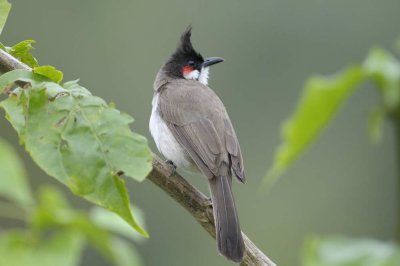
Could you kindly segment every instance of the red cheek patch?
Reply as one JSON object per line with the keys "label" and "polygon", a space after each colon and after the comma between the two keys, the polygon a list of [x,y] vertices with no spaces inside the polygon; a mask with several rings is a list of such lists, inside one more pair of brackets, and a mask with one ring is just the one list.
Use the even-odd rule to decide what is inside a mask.
{"label": "red cheek patch", "polygon": [[184,75],[189,75],[193,70],[193,68],[189,66],[184,66],[182,69],[183,76]]}

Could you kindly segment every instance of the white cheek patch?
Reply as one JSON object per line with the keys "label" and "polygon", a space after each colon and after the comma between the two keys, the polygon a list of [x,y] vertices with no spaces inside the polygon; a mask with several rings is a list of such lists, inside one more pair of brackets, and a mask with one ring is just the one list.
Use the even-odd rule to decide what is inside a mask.
{"label": "white cheek patch", "polygon": [[200,70],[202,71],[194,70],[192,71],[187,74],[184,73],[183,75],[185,79],[193,80],[197,80],[203,84],[206,85],[208,84],[209,72],[209,67],[204,67]]}
{"label": "white cheek patch", "polygon": [[200,72],[198,70],[194,70],[192,71],[187,74],[184,73],[183,75],[185,79],[194,80],[198,80],[200,75]]}
{"label": "white cheek patch", "polygon": [[201,70],[200,74],[198,78],[198,81],[205,85],[209,84],[208,83],[209,73],[209,67],[203,67]]}

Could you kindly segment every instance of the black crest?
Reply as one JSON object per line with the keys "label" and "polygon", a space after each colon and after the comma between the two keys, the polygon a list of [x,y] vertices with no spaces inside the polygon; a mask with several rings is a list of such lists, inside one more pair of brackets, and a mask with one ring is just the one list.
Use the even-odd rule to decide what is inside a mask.
{"label": "black crest", "polygon": [[190,61],[195,62],[196,68],[200,69],[201,65],[204,61],[203,57],[193,47],[191,40],[191,32],[192,28],[190,25],[182,34],[176,50],[175,51],[166,62],[165,67],[166,72],[171,76],[180,78],[183,77],[181,69]]}
{"label": "black crest", "polygon": [[190,25],[182,34],[181,36],[180,43],[179,43],[176,51],[175,54],[194,55],[195,55],[199,54],[195,51],[191,42],[191,32],[192,28]]}

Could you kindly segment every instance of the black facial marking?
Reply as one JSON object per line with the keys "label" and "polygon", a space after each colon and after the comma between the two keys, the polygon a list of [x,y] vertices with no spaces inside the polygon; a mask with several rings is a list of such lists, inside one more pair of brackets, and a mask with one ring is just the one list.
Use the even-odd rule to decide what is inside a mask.
{"label": "black facial marking", "polygon": [[189,66],[200,71],[201,70],[201,66],[204,61],[203,57],[197,52],[195,50],[192,45],[191,40],[191,27],[187,27],[189,28],[182,34],[180,41],[176,50],[170,57],[167,61],[164,67],[165,70],[168,75],[175,78],[184,78],[182,72],[182,68],[185,66]]}

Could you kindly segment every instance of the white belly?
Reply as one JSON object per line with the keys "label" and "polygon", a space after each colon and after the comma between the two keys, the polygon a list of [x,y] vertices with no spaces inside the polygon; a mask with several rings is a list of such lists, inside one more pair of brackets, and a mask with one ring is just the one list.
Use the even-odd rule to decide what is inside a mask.
{"label": "white belly", "polygon": [[191,169],[193,166],[192,161],[182,147],[177,141],[170,130],[166,124],[160,116],[158,110],[158,104],[159,98],[157,93],[153,98],[152,105],[152,111],[149,124],[150,131],[153,138],[159,151],[164,157],[173,162],[179,167],[187,169]]}

